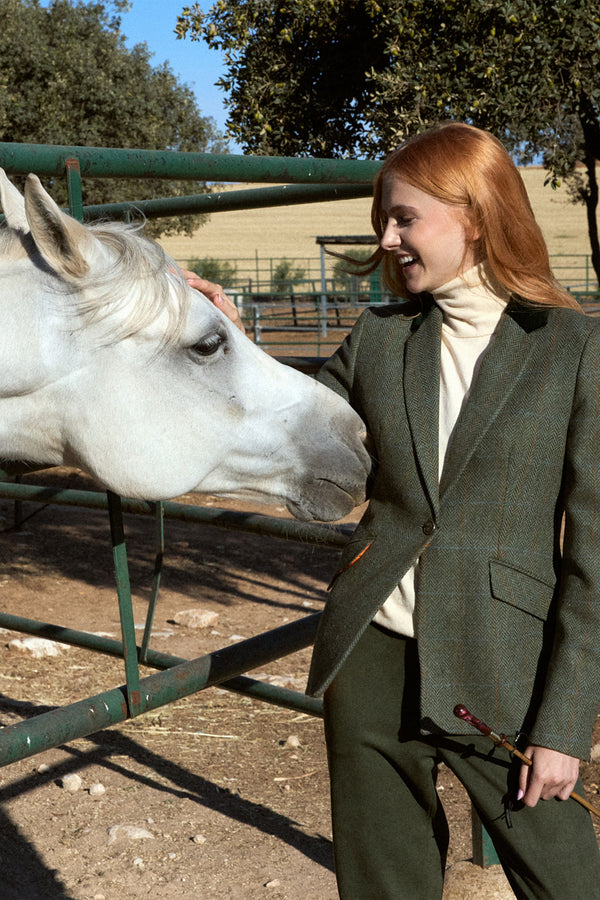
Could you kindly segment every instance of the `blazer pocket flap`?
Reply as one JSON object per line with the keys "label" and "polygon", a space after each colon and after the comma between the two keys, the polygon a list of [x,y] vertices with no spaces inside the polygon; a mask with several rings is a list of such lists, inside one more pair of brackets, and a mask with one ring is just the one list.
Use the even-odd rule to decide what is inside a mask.
{"label": "blazer pocket flap", "polygon": [[497,599],[524,611],[544,621],[547,619],[548,611],[554,595],[554,587],[528,573],[519,570],[493,559],[490,563],[491,594]]}

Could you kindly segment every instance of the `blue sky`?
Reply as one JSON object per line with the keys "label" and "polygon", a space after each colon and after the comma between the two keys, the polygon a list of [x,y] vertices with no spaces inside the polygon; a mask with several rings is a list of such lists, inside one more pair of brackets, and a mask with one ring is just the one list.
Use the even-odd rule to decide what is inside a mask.
{"label": "blue sky", "polygon": [[[226,113],[223,104],[223,93],[214,84],[224,71],[221,54],[208,48],[204,41],[178,40],[174,33],[177,17],[186,5],[191,5],[190,0],[133,0],[130,11],[121,15],[121,30],[129,47],[145,41],[153,55],[151,62],[156,67],[167,60],[175,74],[194,91],[201,113],[214,118],[219,128],[224,131]],[[201,2],[200,6],[207,10],[213,2]]]}

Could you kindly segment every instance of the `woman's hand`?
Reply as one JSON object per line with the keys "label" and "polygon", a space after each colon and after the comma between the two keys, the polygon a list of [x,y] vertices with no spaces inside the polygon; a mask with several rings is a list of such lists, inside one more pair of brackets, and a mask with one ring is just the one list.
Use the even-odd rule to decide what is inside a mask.
{"label": "woman's hand", "polygon": [[212,283],[190,271],[183,270],[183,273],[189,285],[203,294],[218,308],[226,315],[238,329],[245,333],[245,329],[237,308],[233,302],[227,297],[220,285]]}
{"label": "woman's hand", "polygon": [[522,801],[526,806],[534,807],[540,799],[545,800],[556,798],[563,800],[568,799],[575,786],[579,772],[579,759],[541,746],[531,745],[525,751],[525,755],[532,759],[532,766],[523,764],[520,770],[518,799]]}

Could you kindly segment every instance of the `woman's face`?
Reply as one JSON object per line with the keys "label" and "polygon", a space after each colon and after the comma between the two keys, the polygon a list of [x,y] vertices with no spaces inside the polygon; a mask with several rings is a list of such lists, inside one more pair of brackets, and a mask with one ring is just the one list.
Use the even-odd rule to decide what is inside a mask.
{"label": "woman's face", "polygon": [[474,265],[476,260],[472,241],[467,240],[466,219],[461,209],[442,202],[399,178],[392,176],[383,181],[382,206],[387,222],[380,244],[382,248],[395,256],[402,268],[408,290],[412,293],[429,292],[434,291]]}

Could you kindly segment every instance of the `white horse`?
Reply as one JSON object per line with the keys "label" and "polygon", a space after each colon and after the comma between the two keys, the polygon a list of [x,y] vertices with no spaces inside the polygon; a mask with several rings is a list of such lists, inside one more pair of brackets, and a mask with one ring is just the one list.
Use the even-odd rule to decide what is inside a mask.
{"label": "white horse", "polygon": [[335,393],[276,361],[253,345],[208,299],[189,287],[179,267],[154,243],[129,226],[114,224],[85,226],[63,213],[32,174],[27,178],[24,199],[0,169],[0,196],[8,227],[0,231],[0,459],[80,467],[106,488],[129,498],[164,499],[195,490],[230,496],[254,495],[283,500],[298,518],[338,519],[363,500],[369,459],[363,445],[364,426],[357,414]]}

